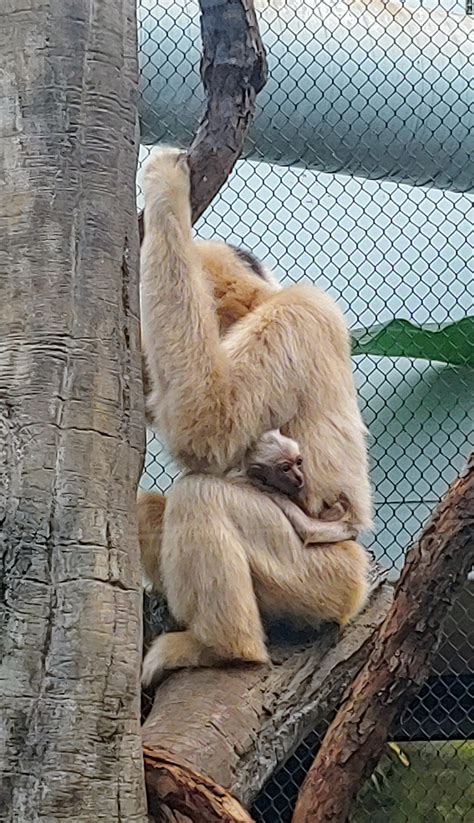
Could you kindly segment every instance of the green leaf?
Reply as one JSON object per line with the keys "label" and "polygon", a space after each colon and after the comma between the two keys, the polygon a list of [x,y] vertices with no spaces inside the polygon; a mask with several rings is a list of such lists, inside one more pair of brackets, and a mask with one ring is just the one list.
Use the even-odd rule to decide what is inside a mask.
{"label": "green leaf", "polygon": [[467,317],[449,325],[428,324],[421,327],[415,325],[404,319],[395,319],[386,324],[375,325],[369,329],[352,330],[352,355],[368,354],[381,356],[417,358],[442,362],[453,365],[470,366],[474,367],[474,317]]}
{"label": "green leaf", "polygon": [[398,744],[394,742],[388,742],[388,746],[391,751],[395,754],[401,764],[406,767],[409,767],[410,763],[409,759],[404,752],[403,752]]}

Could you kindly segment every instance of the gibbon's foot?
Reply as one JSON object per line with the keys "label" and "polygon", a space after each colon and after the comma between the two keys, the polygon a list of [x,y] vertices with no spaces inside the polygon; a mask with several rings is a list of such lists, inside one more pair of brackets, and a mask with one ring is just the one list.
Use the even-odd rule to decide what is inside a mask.
{"label": "gibbon's foot", "polygon": [[180,632],[170,632],[159,635],[152,643],[145,656],[143,661],[141,681],[143,689],[153,684],[157,685],[170,670],[205,665],[209,656],[208,652],[193,636],[189,631],[185,630]]}
{"label": "gibbon's foot", "polygon": [[159,652],[154,643],[144,657],[142,665],[142,674],[141,679],[142,689],[146,689],[150,686],[157,686],[160,681],[164,678],[165,670],[161,665]]}
{"label": "gibbon's foot", "polygon": [[152,643],[144,657],[142,664],[141,683],[142,689],[146,689],[152,685],[157,686],[164,678],[167,671],[163,653],[162,652],[162,638],[166,635],[159,635]]}
{"label": "gibbon's foot", "polygon": [[248,645],[227,653],[218,653],[203,645],[187,630],[162,634],[155,639],[149,649],[143,661],[141,681],[143,689],[159,682],[172,670],[183,668],[192,668],[243,663],[266,664],[271,663],[266,647],[257,642],[252,646]]}
{"label": "gibbon's foot", "polygon": [[308,534],[304,541],[304,548],[313,548],[329,547],[333,544],[342,542],[348,540],[357,540],[358,532],[351,523],[341,523],[337,522],[337,533],[335,532],[334,537],[328,533],[324,534],[319,528],[314,535]]}

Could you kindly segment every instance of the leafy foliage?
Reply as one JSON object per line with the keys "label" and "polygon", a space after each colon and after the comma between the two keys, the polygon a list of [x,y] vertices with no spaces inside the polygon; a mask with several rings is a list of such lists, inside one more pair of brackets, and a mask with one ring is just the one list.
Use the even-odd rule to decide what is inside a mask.
{"label": "leafy foliage", "polygon": [[459,321],[445,326],[431,324],[419,327],[404,319],[394,319],[386,324],[376,325],[367,330],[352,330],[352,355],[367,354],[381,356],[417,358],[442,362],[453,365],[474,367],[474,317],[466,317]]}

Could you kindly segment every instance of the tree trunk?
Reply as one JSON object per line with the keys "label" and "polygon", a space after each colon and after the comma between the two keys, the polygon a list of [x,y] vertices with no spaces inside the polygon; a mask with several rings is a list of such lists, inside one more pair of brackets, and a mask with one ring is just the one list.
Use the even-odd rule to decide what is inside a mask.
{"label": "tree trunk", "polygon": [[[245,805],[250,803],[273,771],[284,763],[310,731],[316,727],[323,729],[336,709],[344,691],[366,659],[374,632],[384,618],[391,603],[392,588],[382,585],[373,596],[369,607],[344,633],[335,646],[336,633],[328,629],[314,635],[291,638],[286,627],[287,643],[271,644],[273,666],[237,666],[214,669],[183,670],[169,677],[158,689],[153,708],[143,727],[147,787],[150,809],[166,808],[168,816],[155,819],[180,820],[171,813],[186,811],[186,818],[200,823],[199,810],[203,801],[199,791],[199,780],[202,773],[212,782],[217,792],[222,786]],[[181,767],[178,777],[168,764],[169,757],[177,759]],[[158,767],[167,772],[165,784],[158,784],[155,772]],[[194,792],[185,790],[190,781]]]}
{"label": "tree trunk", "polygon": [[143,770],[139,720],[139,680],[141,649],[141,595],[135,501],[144,443],[138,311],[138,238],[135,195],[137,70],[135,0],[41,0],[28,3],[8,0],[0,17],[2,108],[0,221],[3,265],[0,316],[0,385],[2,556],[0,707],[1,722],[0,815],[7,821],[141,821],[145,819]]}
{"label": "tree trunk", "polygon": [[293,818],[294,823],[342,823],[347,819],[352,801],[364,780],[373,770],[382,752],[394,720],[427,676],[430,662],[441,636],[443,621],[458,589],[465,581],[474,561],[474,455],[465,473],[452,486],[418,541],[408,553],[402,574],[396,588],[393,605],[379,631],[372,653],[356,679],[329,730],[302,787]]}
{"label": "tree trunk", "polygon": [[[267,66],[265,50],[260,35],[252,0],[199,0],[201,15],[202,56],[201,61],[201,77],[206,95],[206,109],[190,150],[192,223],[200,217],[224,184],[242,152],[246,136],[255,112],[256,95],[264,87],[267,77]],[[144,226],[142,213],[139,217],[140,240],[143,240]]]}

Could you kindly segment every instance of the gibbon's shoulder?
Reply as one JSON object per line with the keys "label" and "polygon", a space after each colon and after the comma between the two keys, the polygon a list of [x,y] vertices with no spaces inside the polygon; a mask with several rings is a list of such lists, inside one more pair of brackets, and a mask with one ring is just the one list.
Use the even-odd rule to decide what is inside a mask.
{"label": "gibbon's shoulder", "polygon": [[323,291],[310,284],[295,284],[275,293],[259,308],[262,325],[275,323],[279,326],[283,325],[287,334],[291,333],[293,340],[299,339],[303,346],[313,348],[323,344],[328,347],[329,343],[333,352],[343,359],[350,356],[350,344],[348,328],[341,310],[332,297]]}
{"label": "gibbon's shoulder", "polygon": [[271,302],[274,305],[284,306],[296,313],[301,313],[303,317],[313,316],[320,320],[324,319],[330,322],[342,323],[345,324],[342,312],[333,298],[328,294],[312,284],[305,283],[292,285],[272,295]]}
{"label": "gibbon's shoulder", "polygon": [[[257,287],[267,286],[269,290],[280,290],[281,288],[274,274],[249,251],[220,240],[206,240],[197,238],[195,244],[201,259],[204,268],[211,277],[214,287],[222,286],[226,290],[230,288],[241,290],[246,285],[250,286],[256,277]],[[243,279],[244,283],[237,282]]]}

